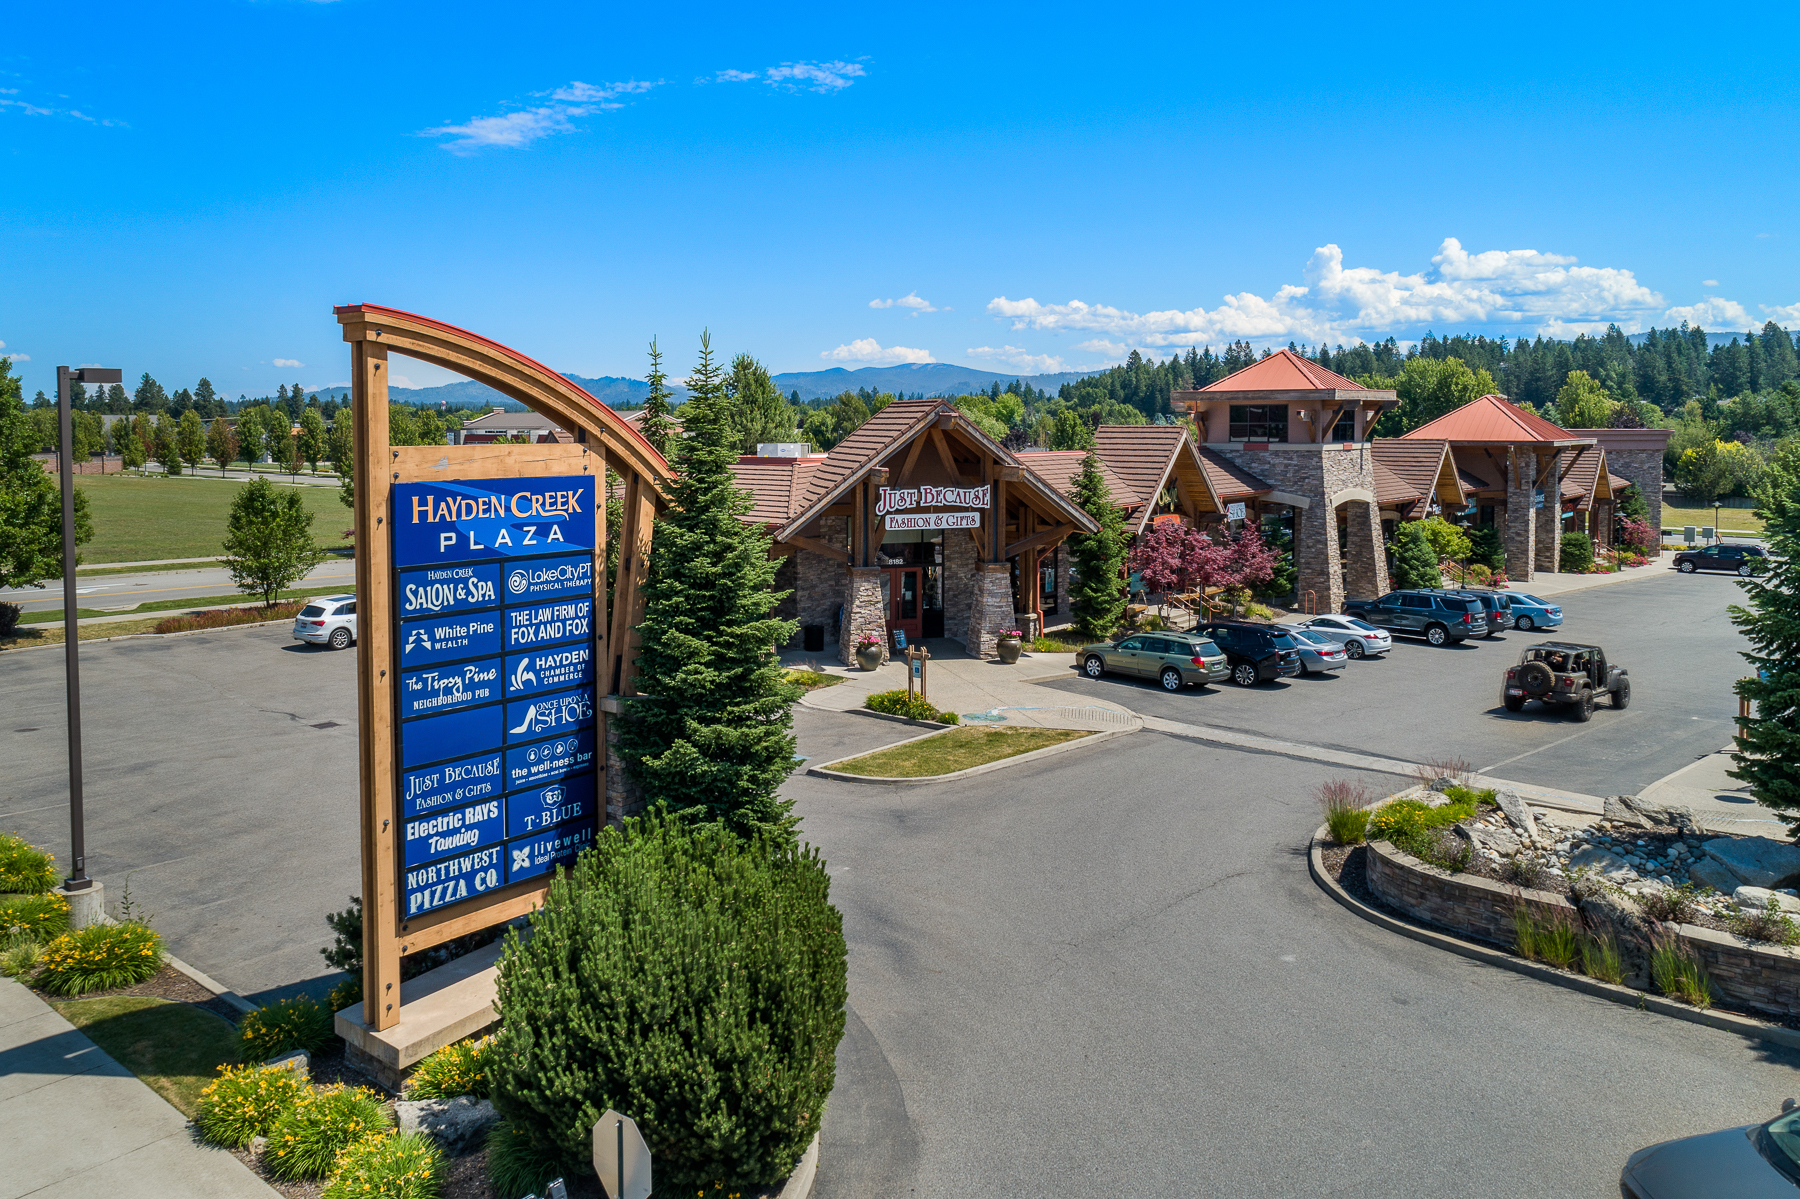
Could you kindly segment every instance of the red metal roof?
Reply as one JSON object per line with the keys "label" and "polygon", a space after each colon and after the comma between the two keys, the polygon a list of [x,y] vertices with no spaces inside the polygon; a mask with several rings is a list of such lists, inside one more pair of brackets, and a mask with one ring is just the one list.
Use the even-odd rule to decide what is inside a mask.
{"label": "red metal roof", "polygon": [[1366,390],[1362,384],[1319,365],[1288,349],[1282,349],[1255,363],[1198,390],[1202,392],[1225,391]]}
{"label": "red metal roof", "polygon": [[1588,440],[1511,403],[1502,395],[1485,395],[1402,435],[1403,439],[1435,439],[1458,443],[1515,444],[1572,443]]}

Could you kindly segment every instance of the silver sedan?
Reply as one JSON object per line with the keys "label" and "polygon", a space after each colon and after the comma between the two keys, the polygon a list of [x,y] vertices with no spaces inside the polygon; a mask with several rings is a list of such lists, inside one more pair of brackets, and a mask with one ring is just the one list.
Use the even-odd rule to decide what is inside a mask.
{"label": "silver sedan", "polygon": [[1389,632],[1353,616],[1334,614],[1315,617],[1296,626],[1320,634],[1342,645],[1349,658],[1356,659],[1387,653],[1392,647],[1392,639]]}
{"label": "silver sedan", "polygon": [[1341,644],[1319,632],[1297,624],[1279,625],[1291,635],[1300,654],[1303,674],[1341,669],[1348,659],[1346,650]]}

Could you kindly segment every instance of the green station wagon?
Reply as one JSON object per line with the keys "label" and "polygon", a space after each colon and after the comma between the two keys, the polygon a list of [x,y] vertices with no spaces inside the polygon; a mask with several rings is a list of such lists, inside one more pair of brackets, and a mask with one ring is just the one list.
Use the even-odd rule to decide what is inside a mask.
{"label": "green station wagon", "polygon": [[1158,681],[1167,691],[1178,691],[1186,684],[1206,684],[1226,681],[1230,673],[1227,657],[1210,639],[1192,634],[1173,632],[1131,634],[1117,642],[1101,642],[1084,647],[1080,654],[1081,668],[1088,677],[1098,679],[1108,672]]}

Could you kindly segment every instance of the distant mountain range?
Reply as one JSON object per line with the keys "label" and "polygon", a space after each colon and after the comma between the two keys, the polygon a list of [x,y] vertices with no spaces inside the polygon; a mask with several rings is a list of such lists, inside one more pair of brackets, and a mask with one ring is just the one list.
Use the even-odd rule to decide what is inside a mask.
{"label": "distant mountain range", "polygon": [[[1003,388],[1014,381],[1053,393],[1063,384],[1097,372],[1069,372],[1028,376],[994,372],[942,363],[931,363],[855,369],[834,368],[810,372],[785,372],[771,377],[784,396],[798,393],[802,401],[833,397],[843,392],[866,388],[872,391],[937,396],[987,391],[997,381]],[[439,405],[456,408],[500,408],[523,412],[526,406],[481,383],[467,380],[433,387],[411,389],[393,388],[390,395],[398,403]],[[614,377],[587,378],[564,373],[564,376],[610,407],[639,408],[648,396],[648,384],[644,380]],[[315,393],[321,398],[346,399],[350,388],[331,386]],[[685,387],[671,386],[677,404],[686,397]]]}

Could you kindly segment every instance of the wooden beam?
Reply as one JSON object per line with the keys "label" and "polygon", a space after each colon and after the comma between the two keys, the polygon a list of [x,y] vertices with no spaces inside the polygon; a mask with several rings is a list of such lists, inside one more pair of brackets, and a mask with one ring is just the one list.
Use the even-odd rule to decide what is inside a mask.
{"label": "wooden beam", "polygon": [[355,569],[360,618],[359,654],[366,665],[358,671],[360,809],[362,823],[364,923],[364,1023],[378,1031],[392,1026],[400,1019],[400,953],[399,836],[394,753],[396,692],[393,632],[396,622],[391,531],[385,521],[391,510],[392,475],[388,412],[388,354],[385,346],[367,341],[352,342],[353,411],[357,414],[354,453],[356,553]]}
{"label": "wooden beam", "polygon": [[949,449],[941,427],[933,427],[928,435],[950,480],[960,486],[964,481]]}
{"label": "wooden beam", "polygon": [[1057,544],[1070,535],[1079,532],[1079,527],[1072,523],[1065,523],[1032,533],[1004,548],[1003,558],[1009,558],[1033,549],[1040,549]]}
{"label": "wooden beam", "polygon": [[999,479],[1014,482],[1023,482],[1025,478],[1025,471],[1024,467],[1008,466],[1000,466],[997,471]]}
{"label": "wooden beam", "polygon": [[787,538],[777,546],[804,550],[848,564],[849,560],[849,552],[845,547],[835,546],[828,542],[810,537],[795,535]]}
{"label": "wooden beam", "polygon": [[927,440],[927,436],[922,432],[914,438],[907,452],[898,477],[902,480],[910,479],[917,460]]}
{"label": "wooden beam", "polygon": [[636,657],[641,641],[635,627],[642,623],[646,600],[644,593],[655,513],[655,489],[638,474],[626,476],[619,565],[613,591],[613,609],[610,615],[609,644],[612,648],[608,673],[600,680],[608,694],[635,695]]}
{"label": "wooden beam", "polygon": [[[1350,407],[1350,403],[1340,403],[1331,413],[1329,420],[1318,420],[1315,435],[1316,443],[1326,443],[1332,440],[1329,435],[1346,409]],[[1324,410],[1322,407],[1318,413],[1319,418],[1324,416]]]}

